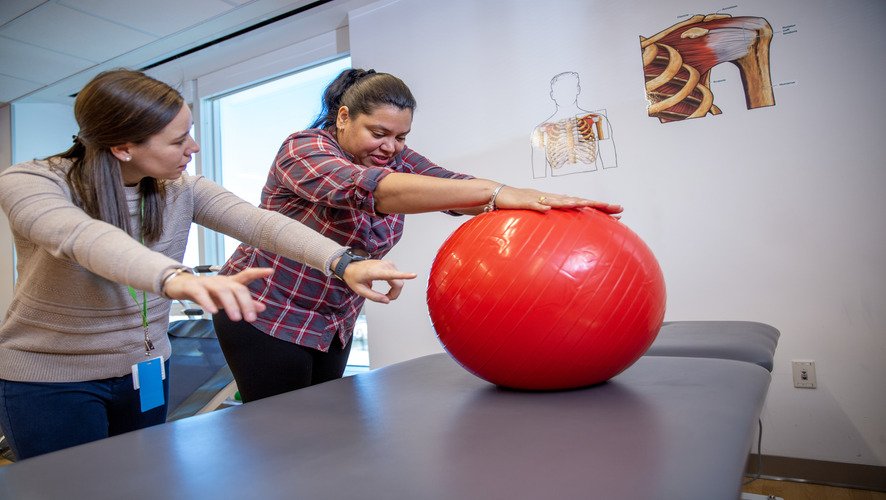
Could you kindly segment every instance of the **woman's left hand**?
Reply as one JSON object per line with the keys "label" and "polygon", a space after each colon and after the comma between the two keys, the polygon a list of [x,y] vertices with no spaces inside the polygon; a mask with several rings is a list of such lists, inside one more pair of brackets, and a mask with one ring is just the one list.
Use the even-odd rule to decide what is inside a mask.
{"label": "woman's left hand", "polygon": [[181,299],[193,301],[206,311],[215,315],[220,309],[224,309],[229,318],[233,321],[239,321],[243,319],[249,322],[255,321],[258,313],[264,312],[266,306],[260,302],[254,300],[246,286],[251,281],[267,277],[273,273],[273,269],[267,268],[250,268],[233,275],[201,276],[185,273],[179,274],[165,282],[165,286],[161,292],[170,299]]}
{"label": "woman's left hand", "polygon": [[533,189],[516,188],[507,186],[501,190],[495,201],[496,208],[503,209],[528,209],[543,212],[555,208],[570,208],[589,207],[614,216],[621,213],[624,209],[619,205],[577,197],[543,192]]}
{"label": "woman's left hand", "polygon": [[[391,261],[377,260],[364,260],[350,263],[344,270],[344,281],[354,292],[363,297],[373,301],[387,304],[399,296],[406,279],[414,279],[417,275],[413,273],[408,273],[397,270],[396,266]],[[372,289],[372,285],[375,280],[387,281],[390,286],[389,292],[383,294]]]}

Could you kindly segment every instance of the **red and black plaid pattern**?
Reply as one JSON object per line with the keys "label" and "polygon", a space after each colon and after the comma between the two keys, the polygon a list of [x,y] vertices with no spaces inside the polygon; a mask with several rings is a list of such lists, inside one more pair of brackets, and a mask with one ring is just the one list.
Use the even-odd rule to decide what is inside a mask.
{"label": "red and black plaid pattern", "polygon": [[[362,250],[374,258],[382,258],[402,236],[404,216],[399,214],[386,215],[376,213],[373,193],[382,178],[392,172],[411,173],[446,178],[466,179],[472,177],[443,169],[409,148],[405,149],[384,167],[368,167],[352,163],[354,158],[340,148],[333,135],[323,130],[310,129],[293,134],[286,139],[278,152],[262,192],[260,207],[282,213],[312,228],[342,245]],[[233,274],[250,267],[271,267],[276,270],[270,278],[253,281],[249,286],[254,298],[268,306],[253,325],[273,337],[326,352],[337,335],[344,346],[350,338],[356,320],[364,300],[336,278],[284,257],[241,244],[222,269],[221,274]]]}

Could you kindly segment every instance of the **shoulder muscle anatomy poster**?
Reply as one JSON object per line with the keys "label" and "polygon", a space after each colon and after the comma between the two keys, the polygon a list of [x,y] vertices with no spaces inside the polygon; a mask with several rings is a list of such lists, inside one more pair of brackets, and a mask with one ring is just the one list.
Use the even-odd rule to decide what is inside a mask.
{"label": "shoulder muscle anatomy poster", "polygon": [[760,17],[734,17],[724,14],[704,15],[696,15],[669,27],[650,37],[640,36],[641,49],[649,116],[657,118],[663,123],[720,114],[711,89],[711,70],[717,65],[728,62],[738,67],[748,109],[775,105],[770,74],[769,48],[773,32],[768,20]]}

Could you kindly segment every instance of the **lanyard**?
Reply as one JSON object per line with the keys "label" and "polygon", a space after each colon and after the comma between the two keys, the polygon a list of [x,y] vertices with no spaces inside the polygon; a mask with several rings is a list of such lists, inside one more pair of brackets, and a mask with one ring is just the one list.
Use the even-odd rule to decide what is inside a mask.
{"label": "lanyard", "polygon": [[[148,327],[149,323],[147,317],[146,296],[146,292],[142,291],[142,299],[140,315],[141,315],[142,325],[144,329],[145,356],[149,356],[149,351],[154,350],[154,346],[149,337],[149,332]],[[130,286],[128,288],[130,294],[135,301],[138,306],[139,304],[136,290]]]}
{"label": "lanyard", "polygon": [[[149,323],[147,317],[147,311],[146,292],[142,290],[142,298],[140,314],[144,331],[145,356],[149,356],[151,351],[155,348],[149,337],[149,332],[148,327]],[[140,198],[140,217],[139,232],[141,232],[141,224],[144,217],[144,198]],[[130,295],[136,303],[138,306],[139,304],[137,292],[132,286],[127,286]],[[140,241],[144,246],[144,240],[143,236],[140,236]]]}

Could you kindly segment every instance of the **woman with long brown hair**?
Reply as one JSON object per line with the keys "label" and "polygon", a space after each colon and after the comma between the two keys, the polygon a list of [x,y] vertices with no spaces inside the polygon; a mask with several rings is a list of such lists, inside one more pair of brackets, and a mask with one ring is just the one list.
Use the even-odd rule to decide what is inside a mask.
{"label": "woman with long brown hair", "polygon": [[[80,130],[71,149],[54,156],[13,166],[0,175],[0,205],[9,219],[18,255],[18,278],[13,299],[0,330],[0,427],[17,457],[21,459],[164,422],[169,378],[161,380],[163,370],[158,368],[155,386],[162,394],[159,402],[145,403],[148,372],[160,366],[167,370],[170,346],[166,332],[171,299],[191,299],[212,314],[223,309],[232,320],[254,321],[266,306],[251,297],[245,284],[272,275],[272,269],[256,268],[226,276],[196,276],[181,264],[192,221],[302,263],[327,276],[339,268],[343,282],[357,294],[382,303],[397,298],[404,280],[412,277],[385,261],[341,262],[347,248],[284,215],[256,208],[203,177],[185,174],[186,166],[199,148],[191,136],[192,114],[176,89],[136,71],[114,70],[97,75],[76,97],[74,111]],[[371,289],[373,280],[387,281],[391,288],[385,295]],[[141,393],[133,387],[142,376]]]}

